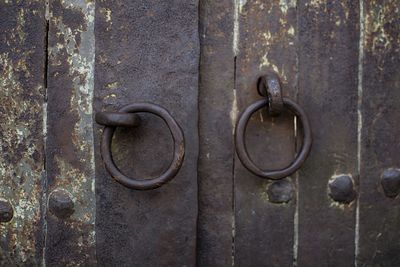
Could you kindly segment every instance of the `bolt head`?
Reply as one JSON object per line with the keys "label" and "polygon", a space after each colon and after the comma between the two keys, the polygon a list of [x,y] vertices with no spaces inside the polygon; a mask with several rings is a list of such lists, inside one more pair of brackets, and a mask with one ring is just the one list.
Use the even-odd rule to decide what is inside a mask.
{"label": "bolt head", "polygon": [[0,199],[0,222],[2,223],[11,221],[13,217],[13,209],[11,205],[8,201]]}
{"label": "bolt head", "polygon": [[267,190],[267,193],[269,201],[273,203],[286,203],[290,201],[292,199],[294,190],[292,183],[287,179],[283,179],[283,180],[274,181],[274,182],[270,184]]}
{"label": "bolt head", "polygon": [[381,179],[381,183],[384,193],[387,197],[394,198],[399,194],[400,190],[400,171],[399,169],[389,168],[382,173]]}
{"label": "bolt head", "polygon": [[334,201],[347,204],[351,202],[355,199],[356,195],[353,182],[349,175],[341,175],[334,178],[330,181],[328,185],[329,187],[329,195]]}
{"label": "bolt head", "polygon": [[56,216],[61,219],[65,219],[71,216],[74,212],[74,204],[72,199],[71,198],[69,193],[64,190],[56,190],[51,193],[49,199],[49,208],[50,212]]}

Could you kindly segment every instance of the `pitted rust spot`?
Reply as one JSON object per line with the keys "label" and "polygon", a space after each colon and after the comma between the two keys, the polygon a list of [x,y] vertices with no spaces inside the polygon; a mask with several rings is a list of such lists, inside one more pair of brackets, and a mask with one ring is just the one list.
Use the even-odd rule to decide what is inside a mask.
{"label": "pitted rust spot", "polygon": [[40,218],[41,181],[43,176],[43,125],[42,112],[44,87],[44,64],[44,6],[42,1],[25,1],[21,3],[14,3],[10,1],[0,3],[2,12],[0,26],[0,153],[0,198],[8,200],[13,208],[13,218],[8,224],[0,224],[1,252],[5,258],[10,257],[15,265],[34,265],[39,264],[41,255]]}
{"label": "pitted rust spot", "polygon": [[390,1],[386,1],[382,4],[375,1],[368,2],[368,6],[365,15],[365,22],[364,26],[365,36],[364,44],[365,50],[377,54],[383,54],[393,49],[399,53],[400,41],[400,17],[399,15],[400,9],[398,1],[392,0]]}
{"label": "pitted rust spot", "polygon": [[108,25],[107,26],[105,30],[108,31],[110,31],[112,24],[113,24],[112,19],[112,11],[108,8],[102,8],[100,9],[100,13],[103,17],[104,15],[105,23],[106,21]]}

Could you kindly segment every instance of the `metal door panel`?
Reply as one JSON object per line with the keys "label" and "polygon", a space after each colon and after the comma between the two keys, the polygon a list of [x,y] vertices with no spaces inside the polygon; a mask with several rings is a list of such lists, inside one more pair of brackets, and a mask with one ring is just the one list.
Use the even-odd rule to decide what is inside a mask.
{"label": "metal door panel", "polygon": [[360,266],[400,266],[400,247],[399,240],[400,214],[398,193],[400,184],[400,124],[400,77],[399,64],[400,26],[399,1],[362,1],[362,12],[363,31],[360,52],[360,97],[362,101],[360,108],[361,135],[360,142],[360,184],[359,211],[357,248],[357,259]]}
{"label": "metal door panel", "polygon": [[[283,4],[279,1],[236,1],[235,36],[233,45],[235,49],[235,90],[238,115],[252,103],[261,98],[257,91],[257,82],[259,77],[269,72],[275,72],[279,75],[282,85],[283,94],[295,100],[297,87],[296,73],[297,69],[296,40],[296,7],[294,3],[287,2]],[[294,215],[296,204],[296,198],[294,191],[296,180],[296,175],[285,178],[284,182],[267,180],[256,176],[249,172],[236,157],[234,173],[234,208],[235,214],[234,249],[234,261],[236,266],[290,266],[293,261],[294,231]],[[271,117],[264,108],[252,115],[248,124],[245,138],[250,156],[257,165],[264,169],[274,169],[283,168],[291,162],[295,154],[294,118],[288,111],[276,117]],[[274,199],[272,193],[282,186],[288,199]]]}
{"label": "metal door panel", "polygon": [[[358,107],[358,78],[359,10],[358,3],[354,1],[320,1],[316,4],[312,1],[300,1],[298,8],[299,28],[299,102],[310,116],[314,141],[310,156],[299,173],[298,210],[298,242],[297,246],[298,254],[297,262],[299,266],[353,266],[355,261],[355,235],[357,202],[354,190],[358,183],[357,155]],[[344,194],[349,196],[348,203],[337,201],[329,196],[330,190],[334,191],[337,186]],[[342,188],[341,183],[345,184]]]}
{"label": "metal door panel", "polygon": [[233,159],[234,155],[233,138],[233,129],[235,122],[236,107],[233,103],[234,95],[234,53],[232,48],[233,30],[233,1],[229,0],[215,1],[200,1],[200,22],[199,26],[201,45],[201,56],[199,94],[199,138],[200,146],[198,168],[199,197],[198,202],[199,208],[197,238],[197,265],[202,266],[232,266],[232,252],[233,194]]}
{"label": "metal door panel", "polygon": [[[99,265],[174,266],[194,266],[196,259],[197,188],[198,128],[198,82],[199,50],[198,27],[198,1],[177,0],[171,1],[138,1],[105,1],[96,3],[96,46],[95,91],[94,107],[96,111],[115,111],[124,105],[137,102],[151,102],[165,107],[177,121],[184,131],[186,151],[183,166],[173,180],[157,189],[145,191],[132,190],[116,183],[104,168],[99,151],[99,146],[96,146],[96,195],[97,199],[96,232],[97,259]],[[170,133],[161,120],[151,115],[141,113],[141,123],[138,127],[131,129],[118,128],[112,146],[112,152],[116,163],[127,176],[142,178],[156,176],[163,172],[170,162],[173,150]],[[95,130],[95,144],[99,144],[102,127],[98,126]]]}

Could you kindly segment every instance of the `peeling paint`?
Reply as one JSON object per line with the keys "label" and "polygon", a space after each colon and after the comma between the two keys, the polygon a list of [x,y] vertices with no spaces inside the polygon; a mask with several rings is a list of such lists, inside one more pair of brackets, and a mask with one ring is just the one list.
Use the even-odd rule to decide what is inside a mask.
{"label": "peeling paint", "polygon": [[111,29],[112,23],[113,25],[112,18],[112,11],[110,9],[106,8],[101,8],[100,10],[100,14],[102,14],[105,18],[105,20],[108,24],[107,28],[106,26],[106,31],[110,31]]}
{"label": "peeling paint", "polygon": [[240,22],[240,15],[242,12],[243,7],[246,5],[247,1],[248,0],[233,0],[234,2],[234,14],[233,41],[233,47],[234,55],[237,55],[239,52],[239,45],[240,31],[239,26]]}
{"label": "peeling paint", "polygon": [[236,126],[236,123],[239,111],[238,110],[237,97],[236,93],[236,89],[234,89],[233,92],[233,96],[232,107],[230,113],[231,122],[232,126],[232,134],[234,134]]}
{"label": "peeling paint", "polygon": [[[375,6],[378,8],[371,9],[364,14],[365,18],[364,28],[365,32],[364,45],[365,49],[368,51],[379,53],[392,50],[392,47],[398,47],[400,43],[400,38],[398,33],[400,30],[399,22],[397,16],[393,14],[397,14],[400,12],[400,8],[396,1],[385,1],[385,3],[380,5]],[[393,32],[397,32],[397,34],[392,34]]]}
{"label": "peeling paint", "polygon": [[276,65],[271,63],[270,61],[269,63],[268,56],[268,51],[261,59],[261,61],[259,67],[260,70],[266,68],[264,67],[272,69],[274,72],[279,73],[280,73],[279,69]]}
{"label": "peeling paint", "polygon": [[310,2],[305,5],[307,5],[314,8],[318,9],[322,6],[325,6],[326,2],[326,0],[310,0],[312,1],[308,1]]}
{"label": "peeling paint", "polygon": [[286,15],[288,10],[291,8],[296,8],[296,0],[279,0],[279,6],[282,12],[282,13]]}
{"label": "peeling paint", "polygon": [[[296,40],[296,25],[292,23],[292,21],[288,19],[291,15],[288,11],[292,8],[296,8],[296,1],[288,0],[279,0],[279,9],[275,9],[273,4],[268,6],[264,5],[262,6],[263,12],[271,16],[271,23],[271,27],[265,26],[265,32],[259,34],[262,41],[261,45],[263,54],[260,58],[259,69],[260,71],[265,70],[272,70],[280,75],[280,77],[283,83],[289,83],[288,78],[285,74],[293,72],[290,70],[294,67],[291,63],[290,65],[282,64],[282,59],[274,51],[283,47],[289,50],[293,50],[294,45]],[[278,21],[280,25],[273,29],[272,25],[275,25],[274,21]],[[278,44],[280,48],[276,47]]]}

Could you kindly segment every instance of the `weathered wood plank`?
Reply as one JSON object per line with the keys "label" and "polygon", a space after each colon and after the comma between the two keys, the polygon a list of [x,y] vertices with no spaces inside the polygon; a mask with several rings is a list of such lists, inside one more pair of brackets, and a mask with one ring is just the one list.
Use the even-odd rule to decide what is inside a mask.
{"label": "weathered wood plank", "polygon": [[[43,109],[45,86],[45,36],[46,30],[44,1],[0,1],[0,121],[0,221],[0,257],[2,266],[35,266],[41,264],[43,243],[41,221],[41,207],[42,183],[44,176],[44,142]],[[13,211],[2,209],[10,204]]]}
{"label": "weathered wood plank", "polygon": [[96,260],[94,243],[95,239],[94,226],[95,217],[94,166],[92,107],[94,74],[94,2],[82,0],[50,1],[49,11],[48,56],[48,92],[47,119],[48,133],[46,145],[47,189],[48,202],[46,248],[45,254],[46,264],[50,266],[71,265],[93,266]]}
{"label": "weathered wood plank", "polygon": [[[357,258],[358,266],[400,266],[400,207],[400,200],[398,196],[400,181],[400,128],[399,124],[400,120],[400,16],[399,8],[400,2],[396,0],[389,0],[385,1],[363,1],[363,38],[360,47],[363,53],[361,62],[362,66],[360,94],[362,98],[361,164],[359,216],[359,245]],[[382,185],[389,180],[386,195]]]}
{"label": "weathered wood plank", "polygon": [[[354,266],[355,215],[356,207],[355,193],[352,185],[357,184],[358,179],[357,160],[357,101],[358,94],[357,85],[358,73],[359,9],[357,1],[321,1],[301,0],[298,7],[299,29],[299,103],[305,110],[310,118],[313,134],[313,146],[309,157],[299,172],[298,225],[298,251],[297,266]],[[343,200],[351,203],[336,202],[328,194],[334,195],[336,200]]]}
{"label": "weathered wood plank", "polygon": [[234,121],[231,121],[230,114],[232,109],[234,81],[234,56],[232,47],[233,37],[233,4],[232,0],[214,1],[205,0],[200,2],[200,23],[199,27],[201,44],[200,79],[199,98],[199,139],[200,148],[198,165],[199,193],[199,209],[198,222],[197,265],[202,266],[232,266],[232,258],[233,186],[233,163],[234,149],[232,136]]}
{"label": "weathered wood plank", "polygon": [[[96,160],[97,216],[96,225],[97,257],[100,265],[160,266],[194,266],[196,262],[197,183],[198,133],[198,87],[199,49],[198,26],[198,2],[194,0],[174,0],[170,1],[156,0],[141,0],[127,1],[100,1],[96,3],[96,53],[95,110],[116,110],[127,103],[142,102],[151,102],[165,107],[182,127],[185,137],[186,150],[184,163],[177,175],[172,181],[155,190],[139,191],[127,188],[116,182],[104,169],[99,150],[101,127],[95,128]],[[112,148],[115,162],[123,172],[132,177],[143,178],[156,176],[162,173],[170,162],[173,148],[170,133],[162,121],[154,116],[147,114],[140,114],[142,121],[141,125],[133,129],[117,129]]]}
{"label": "weathered wood plank", "polygon": [[[237,99],[237,108],[241,111],[260,97],[257,93],[257,79],[268,72],[273,71],[277,72],[282,82],[284,96],[289,96],[294,99],[296,95],[296,74],[297,68],[296,45],[296,6],[295,1],[268,1],[236,1],[236,19],[234,45],[237,54],[236,65],[236,80],[235,87]],[[236,157],[234,178],[235,218],[234,260],[236,266],[291,266],[293,261],[295,196],[293,192],[295,177],[286,179],[289,185],[288,189],[292,195],[288,203],[274,203],[268,196],[268,192],[274,191],[279,184],[254,176],[243,167]],[[261,167],[267,169],[282,168],[289,164],[294,157],[295,145],[293,116],[288,113],[282,114],[278,117],[272,118],[267,115],[266,108],[252,116],[247,129],[247,145],[252,159]],[[236,121],[237,115],[232,119]]]}

